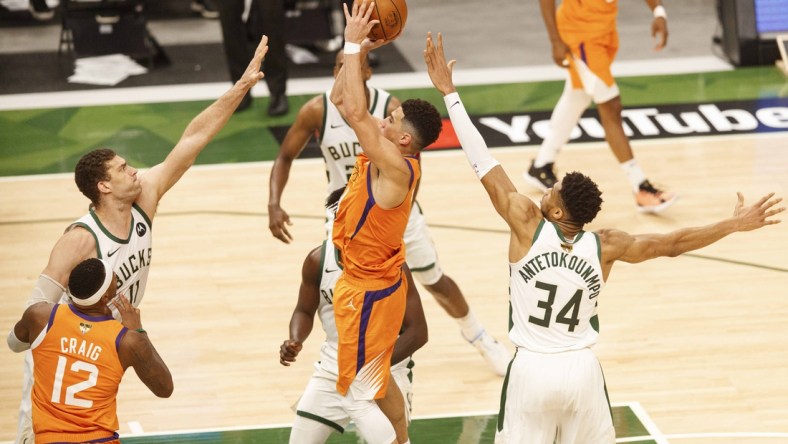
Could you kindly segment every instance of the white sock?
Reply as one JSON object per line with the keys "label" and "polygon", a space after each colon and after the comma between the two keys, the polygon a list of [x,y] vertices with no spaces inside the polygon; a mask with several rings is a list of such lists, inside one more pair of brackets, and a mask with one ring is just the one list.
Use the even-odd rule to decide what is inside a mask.
{"label": "white sock", "polygon": [[620,166],[625,173],[631,185],[634,192],[637,193],[639,189],[639,185],[646,180],[646,178],[642,170],[639,166],[635,158],[628,161],[620,163]]}
{"label": "white sock", "polygon": [[574,129],[582,114],[591,103],[591,98],[583,89],[574,89],[571,84],[571,80],[567,79],[563,92],[551,115],[550,124],[550,132],[541,144],[536,158],[534,162],[534,167],[542,167],[549,163],[554,162],[558,153],[571,137],[572,130]]}
{"label": "white sock", "polygon": [[461,332],[464,338],[469,341],[472,342],[478,338],[485,330],[475,317],[472,311],[469,309],[468,314],[464,317],[455,319],[461,328]]}

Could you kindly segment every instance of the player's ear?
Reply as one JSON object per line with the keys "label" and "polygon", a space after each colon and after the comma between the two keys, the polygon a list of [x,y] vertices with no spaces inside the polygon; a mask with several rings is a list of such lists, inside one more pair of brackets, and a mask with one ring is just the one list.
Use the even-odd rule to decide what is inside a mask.
{"label": "player's ear", "polygon": [[102,193],[108,193],[112,190],[111,189],[108,185],[109,181],[99,181],[96,186],[97,186],[99,192]]}
{"label": "player's ear", "polygon": [[412,141],[413,140],[412,135],[406,132],[402,132],[402,133],[399,139],[399,144],[404,147],[404,146],[408,146]]}

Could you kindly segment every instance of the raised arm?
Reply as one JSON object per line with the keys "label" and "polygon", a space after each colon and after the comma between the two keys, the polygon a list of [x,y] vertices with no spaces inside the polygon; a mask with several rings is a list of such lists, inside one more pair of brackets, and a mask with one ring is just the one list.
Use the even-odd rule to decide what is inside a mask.
{"label": "raised arm", "polygon": [[257,49],[243,76],[228,91],[192,120],[173,149],[163,162],[153,167],[139,178],[143,184],[143,192],[138,201],[144,211],[150,215],[155,214],[156,206],[161,198],[182,176],[194,162],[196,158],[205,147],[225,125],[245,95],[264,75],[260,70],[261,63],[268,49],[267,44],[268,38],[263,36]]}
{"label": "raised arm", "polygon": [[402,330],[395,344],[391,360],[392,365],[398,363],[409,356],[413,355],[417,350],[427,343],[428,339],[428,329],[425,316],[421,302],[421,299],[409,268],[403,264],[403,270],[405,274],[409,285],[406,300],[406,306],[405,313],[402,324]]}
{"label": "raised arm", "polygon": [[683,228],[664,234],[646,234],[632,235],[619,230],[601,230],[599,233],[602,245],[603,274],[606,278],[615,260],[631,263],[636,263],[659,257],[672,257],[707,246],[734,232],[750,231],[781,222],[772,217],[784,211],[785,207],[774,208],[783,198],[774,198],[774,193],[768,194],[752,205],[744,208],[744,196],[737,192],[738,200],[732,216],[712,224],[700,227]]}
{"label": "raised arm", "polygon": [[132,306],[125,295],[114,299],[115,305],[121,316],[123,324],[128,330],[121,340],[118,351],[119,358],[124,368],[133,367],[140,380],[158,397],[167,398],[171,395],[174,389],[172,376],[167,366],[154,347],[147,334],[142,328],[139,309]]}
{"label": "raised arm", "polygon": [[91,233],[83,228],[73,225],[72,224],[56,243],[52,250],[47,264],[39,277],[26,305],[29,306],[38,302],[44,302],[57,303],[65,292],[70,273],[77,264],[86,259],[97,256],[95,239]]}
{"label": "raised arm", "polygon": [[452,81],[452,70],[456,60],[446,61],[443,48],[442,34],[438,33],[437,44],[433,44],[432,35],[428,33],[424,56],[430,78],[435,86],[444,96],[444,100],[453,126],[465,154],[488,194],[496,210],[507,223],[515,234],[526,246],[530,246],[531,239],[542,216],[538,206],[529,198],[518,193],[514,185],[497,160],[491,155],[483,138],[470,119]]}
{"label": "raised arm", "polygon": [[382,46],[383,41],[373,45],[366,37],[377,20],[369,21],[375,3],[366,2],[354,2],[352,16],[345,3],[344,8],[346,20],[345,37],[346,42],[344,64],[334,83],[343,82],[341,98],[336,98],[332,90],[332,101],[338,108],[355,132],[360,144],[372,163],[381,171],[381,176],[395,187],[402,188],[404,199],[411,172],[398,147],[392,142],[385,138],[381,131],[380,122],[370,114],[367,107],[361,58],[365,56],[361,49],[370,45]]}
{"label": "raised arm", "polygon": [[299,110],[295,121],[286,134],[272,168],[269,180],[269,199],[268,203],[269,223],[269,229],[274,237],[285,243],[291,243],[292,237],[288,230],[286,225],[292,225],[289,216],[280,205],[281,197],[288,180],[293,161],[298,157],[314,134],[321,129],[322,122],[325,111],[323,102],[324,96],[320,95],[311,99]]}
{"label": "raised arm", "polygon": [[304,341],[309,337],[313,327],[315,314],[319,306],[320,298],[320,279],[323,272],[320,268],[322,247],[317,247],[309,253],[302,266],[302,280],[296,306],[291,317],[289,331],[289,338],[283,342],[280,348],[280,364],[287,366],[296,361],[296,357],[302,349]]}

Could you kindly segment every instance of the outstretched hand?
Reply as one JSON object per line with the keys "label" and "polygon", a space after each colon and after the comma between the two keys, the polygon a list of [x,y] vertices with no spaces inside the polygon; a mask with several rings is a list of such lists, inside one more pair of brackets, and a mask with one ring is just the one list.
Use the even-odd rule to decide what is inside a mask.
{"label": "outstretched hand", "polygon": [[280,348],[280,364],[284,366],[290,366],[290,363],[296,361],[296,358],[304,345],[300,342],[288,339],[284,341]]}
{"label": "outstretched hand", "polygon": [[[374,9],[374,2],[368,2],[365,0],[361,2],[355,0],[352,7],[352,15],[348,8],[347,3],[343,4],[346,25],[344,33],[345,41],[347,42],[360,44],[364,42],[374,25],[378,24],[380,20],[369,20]],[[382,43],[377,46],[382,46]]]}
{"label": "outstretched hand", "polygon": [[250,89],[260,80],[264,78],[264,74],[261,70],[261,65],[264,58],[268,51],[268,37],[264,35],[261,40],[257,48],[253,57],[239,81],[247,83]]}
{"label": "outstretched hand", "polygon": [[782,221],[778,219],[769,219],[772,217],[784,211],[786,207],[772,208],[782,201],[782,198],[773,198],[775,193],[770,193],[763,197],[754,204],[744,208],[744,197],[742,193],[737,192],[738,200],[733,213],[734,218],[738,219],[738,231],[749,231],[757,229],[767,225],[777,224]]}
{"label": "outstretched hand", "polygon": [[432,34],[428,31],[426,41],[426,46],[423,53],[429,76],[433,84],[444,96],[457,91],[453,83],[452,76],[453,68],[457,60],[451,60],[447,64],[443,48],[442,34],[438,32],[437,41],[437,45],[433,43]]}

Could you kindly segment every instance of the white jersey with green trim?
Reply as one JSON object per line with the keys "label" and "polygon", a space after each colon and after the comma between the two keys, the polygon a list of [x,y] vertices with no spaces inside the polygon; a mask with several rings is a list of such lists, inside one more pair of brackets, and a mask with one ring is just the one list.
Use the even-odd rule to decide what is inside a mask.
{"label": "white jersey with green trim", "polygon": [[598,235],[592,232],[581,231],[571,240],[566,240],[556,225],[543,219],[538,227],[531,247],[525,257],[515,263],[510,263],[510,288],[511,326],[509,337],[516,346],[539,353],[554,353],[585,348],[596,343],[598,336],[598,320],[596,314],[598,296],[604,285],[601,263],[601,246]]}
{"label": "white jersey with green trim", "polygon": [[337,362],[338,352],[338,334],[335,322],[333,306],[333,290],[341,272],[336,260],[336,251],[330,236],[323,244],[321,251],[320,272],[320,300],[317,312],[326,336],[325,340],[320,349],[320,361],[316,365],[333,375],[338,375],[338,366]]}
{"label": "white jersey with green trim", "polygon": [[152,252],[152,226],[150,220],[140,207],[135,204],[131,208],[132,220],[130,230],[125,239],[118,238],[113,235],[105,228],[92,208],[89,213],[77,220],[71,225],[87,229],[94,237],[96,244],[96,253],[98,258],[109,262],[118,278],[118,292],[123,294],[127,297],[134,307],[138,307],[145,292]]}
{"label": "white jersey with green trim", "polygon": [[[338,334],[335,322],[333,304],[334,287],[341,274],[341,270],[336,261],[336,250],[331,239],[331,233],[329,232],[328,239],[324,241],[321,250],[321,259],[320,264],[321,276],[319,288],[320,294],[320,299],[317,311],[323,329],[326,334],[326,338],[320,349],[320,360],[314,366],[336,377],[338,373],[337,357],[338,353]],[[392,371],[402,368],[403,369],[412,367],[412,360],[409,356],[391,367]]]}
{"label": "white jersey with green trim", "polygon": [[[319,144],[325,162],[328,182],[328,194],[345,186],[354,168],[357,155],[363,151],[353,130],[344,119],[338,109],[329,99],[330,91],[323,94],[324,109],[325,109],[322,129],[320,133]],[[368,87],[370,100],[369,111],[372,116],[381,119],[385,118],[391,96],[386,90]]]}

